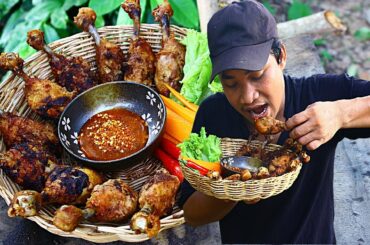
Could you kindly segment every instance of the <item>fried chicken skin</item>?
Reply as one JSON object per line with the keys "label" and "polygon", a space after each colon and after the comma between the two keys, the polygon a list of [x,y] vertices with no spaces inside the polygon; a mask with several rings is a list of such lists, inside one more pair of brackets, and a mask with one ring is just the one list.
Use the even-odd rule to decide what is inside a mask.
{"label": "fried chicken skin", "polygon": [[137,233],[147,233],[150,238],[157,235],[160,229],[160,222],[159,218],[171,212],[174,205],[177,191],[180,185],[180,181],[177,177],[172,175],[165,169],[161,169],[156,172],[142,187],[139,196],[139,206],[141,209],[139,212],[135,213],[131,220],[130,224],[131,228]]}
{"label": "fried chicken skin", "polygon": [[49,80],[45,79],[40,79],[33,77],[29,77],[23,70],[23,65],[24,61],[15,53],[1,53],[0,58],[0,68],[4,70],[11,70],[18,76],[22,78],[25,82],[25,95],[27,99],[27,103],[32,110],[41,116],[54,119],[58,118],[66,106],[72,100],[76,93],[67,91],[65,88]]}
{"label": "fried chicken skin", "polygon": [[27,43],[36,50],[43,51],[46,53],[49,59],[49,63],[56,82],[63,87],[65,87],[69,92],[76,91],[78,94],[94,86],[95,75],[91,68],[90,64],[85,60],[81,57],[66,57],[60,54],[55,53],[49,46],[45,44],[44,37],[44,33],[40,30],[32,30],[27,33]]}
{"label": "fried chicken skin", "polygon": [[124,76],[125,66],[126,59],[124,54],[120,47],[104,38],[100,38],[100,37],[94,25],[96,18],[96,14],[93,9],[85,7],[79,9],[78,15],[74,18],[74,22],[78,28],[86,32],[89,32],[93,38],[95,43],[97,68],[99,77],[98,84],[102,83],[122,80]]}
{"label": "fried chicken skin", "polygon": [[64,204],[84,204],[89,197],[94,187],[99,184],[103,183],[104,179],[102,175],[91,169],[67,166],[61,166],[54,169],[48,177],[46,182],[45,187],[41,193],[43,203]]}
{"label": "fried chicken skin", "polygon": [[65,205],[57,210],[53,219],[53,224],[63,231],[72,231],[84,219],[89,219],[100,222],[119,222],[127,220],[135,211],[137,207],[138,195],[130,186],[120,179],[110,179],[102,184],[95,186],[90,198],[87,201],[85,209],[80,209],[72,205]]}
{"label": "fried chicken skin", "polygon": [[18,116],[8,112],[0,112],[0,133],[3,137],[3,140],[7,148],[9,148],[13,146],[21,143],[26,142],[48,146],[52,145],[54,147],[59,144],[59,140],[56,134],[54,126],[52,124],[45,122],[40,122],[29,118]]}
{"label": "fried chicken skin", "polygon": [[9,150],[3,153],[0,153],[0,167],[10,179],[21,186],[25,189],[35,190],[40,192],[44,188],[45,182],[47,178],[50,173],[59,163],[56,157],[50,153],[41,145],[36,145],[29,143],[19,143],[10,148]]}
{"label": "fried chicken skin", "polygon": [[134,22],[134,30],[132,38],[130,40],[130,44],[128,52],[128,56],[127,69],[124,78],[128,81],[132,81],[150,86],[153,85],[154,76],[155,72],[155,56],[149,43],[143,38],[139,38],[140,30],[140,18],[141,14],[140,1],[138,0],[127,0],[120,6],[128,13],[130,17]]}
{"label": "fried chicken skin", "polygon": [[154,81],[157,88],[160,93],[168,97],[170,92],[163,83],[165,83],[169,85],[176,90],[180,92],[181,86],[180,81],[183,77],[183,69],[185,62],[185,54],[186,50],[184,45],[180,44],[175,38],[173,34],[170,34],[170,19],[173,14],[173,11],[171,6],[167,0],[164,0],[163,3],[153,10],[152,13],[155,19],[155,21],[160,22],[162,30],[162,47],[160,51],[156,54],[156,69]]}
{"label": "fried chicken skin", "polygon": [[285,123],[274,118],[269,116],[265,116],[267,117],[262,117],[255,120],[255,127],[258,132],[263,135],[267,135],[276,134],[286,130],[286,126]]}

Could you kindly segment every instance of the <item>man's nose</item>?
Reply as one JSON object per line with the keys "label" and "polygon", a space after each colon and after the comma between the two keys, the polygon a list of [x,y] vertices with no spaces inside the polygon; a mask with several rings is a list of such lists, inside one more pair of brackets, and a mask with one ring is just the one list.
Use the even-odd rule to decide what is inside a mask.
{"label": "man's nose", "polygon": [[240,102],[243,104],[251,104],[259,97],[259,93],[255,87],[254,86],[247,83],[242,87],[242,90],[240,96]]}

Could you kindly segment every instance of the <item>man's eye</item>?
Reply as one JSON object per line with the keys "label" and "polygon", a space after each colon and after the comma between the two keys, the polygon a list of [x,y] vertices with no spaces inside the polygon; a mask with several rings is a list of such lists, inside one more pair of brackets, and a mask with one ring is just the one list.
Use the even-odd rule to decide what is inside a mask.
{"label": "man's eye", "polygon": [[252,82],[253,81],[257,81],[261,79],[263,77],[264,73],[260,73],[262,74],[258,74],[255,76],[251,77]]}
{"label": "man's eye", "polygon": [[237,85],[237,83],[231,83],[229,84],[224,84],[225,87],[231,89],[236,87]]}

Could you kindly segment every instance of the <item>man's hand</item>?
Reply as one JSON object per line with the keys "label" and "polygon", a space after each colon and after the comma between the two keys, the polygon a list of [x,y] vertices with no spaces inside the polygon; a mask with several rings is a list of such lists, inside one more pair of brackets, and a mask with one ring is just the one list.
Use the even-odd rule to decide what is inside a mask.
{"label": "man's hand", "polygon": [[291,130],[290,135],[293,139],[297,140],[300,144],[304,145],[310,150],[314,150],[331,139],[335,134],[343,125],[343,115],[341,112],[338,101],[332,102],[317,102],[310,105],[303,111],[293,116],[285,122],[288,130]]}

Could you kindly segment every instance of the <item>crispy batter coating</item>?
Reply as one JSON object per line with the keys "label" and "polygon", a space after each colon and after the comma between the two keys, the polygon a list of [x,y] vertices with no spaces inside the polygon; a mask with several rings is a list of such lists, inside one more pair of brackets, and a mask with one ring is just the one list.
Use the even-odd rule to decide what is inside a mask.
{"label": "crispy batter coating", "polygon": [[12,70],[25,81],[25,95],[27,99],[27,103],[32,110],[41,116],[55,119],[59,117],[62,112],[67,104],[72,100],[76,93],[67,91],[65,88],[51,81],[46,79],[42,80],[37,78],[32,78],[27,75],[23,72],[23,60],[17,55],[13,53],[2,53],[0,56],[0,68],[7,70]]}
{"label": "crispy batter coating", "polygon": [[81,204],[85,203],[87,199],[90,195],[92,191],[95,186],[102,183],[104,179],[100,174],[93,170],[86,168],[79,168],[67,166],[62,166],[54,169],[47,179],[45,186],[41,194],[44,203],[69,204]]}
{"label": "crispy batter coating", "polygon": [[3,137],[3,141],[8,148],[17,144],[24,142],[28,142],[41,145],[48,146],[52,145],[54,149],[59,143],[59,140],[55,132],[55,128],[52,124],[45,122],[41,122],[28,118],[15,115],[11,113],[0,113],[0,132]]}
{"label": "crispy batter coating", "polygon": [[149,43],[144,39],[139,37],[140,29],[140,17],[141,13],[140,2],[137,0],[127,0],[120,6],[128,13],[130,17],[134,22],[134,32],[133,36],[130,40],[130,44],[128,52],[128,56],[127,69],[124,78],[128,81],[132,81],[150,86],[153,85],[153,81],[155,72],[155,56]]}
{"label": "crispy batter coating", "polygon": [[180,181],[177,177],[172,175],[165,169],[161,169],[156,172],[142,187],[139,196],[139,205],[141,209],[139,213],[135,214],[131,220],[130,224],[132,229],[136,231],[137,233],[146,232],[150,237],[158,234],[160,227],[159,218],[171,212],[174,205],[177,191],[180,185]]}
{"label": "crispy batter coating", "polygon": [[255,127],[257,131],[261,134],[266,135],[276,134],[286,130],[286,128],[285,123],[274,118],[269,116],[265,116],[267,117],[262,117],[255,120]]}
{"label": "crispy batter coating", "polygon": [[54,215],[53,220],[53,224],[60,229],[67,232],[73,231],[76,227],[83,219],[84,218],[82,210],[72,205],[62,205],[61,207],[57,209]]}
{"label": "crispy batter coating", "polygon": [[45,148],[40,145],[36,145],[28,143],[21,143],[17,144],[5,152],[0,154],[0,167],[10,179],[24,188],[27,189],[35,190],[40,192],[44,187],[45,181],[52,170],[57,166],[58,162],[55,156],[46,151]]}
{"label": "crispy batter coating", "polygon": [[86,206],[87,209],[91,209],[95,211],[94,215],[92,219],[97,221],[108,222],[118,222],[123,221],[129,218],[135,211],[137,207],[137,203],[138,197],[137,193],[127,184],[123,180],[119,179],[110,179],[102,184],[95,187],[90,197],[87,201]]}
{"label": "crispy batter coating", "polygon": [[173,14],[173,11],[168,1],[166,0],[160,5],[154,9],[152,13],[156,21],[161,23],[162,29],[162,48],[156,55],[157,62],[156,65],[155,79],[155,84],[159,92],[165,96],[169,96],[169,90],[165,87],[164,83],[168,84],[176,90],[180,92],[181,86],[179,82],[183,77],[183,67],[185,63],[185,54],[186,50],[184,46],[178,42],[170,32],[170,18]]}
{"label": "crispy batter coating", "polygon": [[48,55],[49,59],[49,63],[56,82],[63,87],[65,87],[69,92],[76,91],[78,94],[94,86],[95,75],[91,68],[90,64],[85,60],[81,57],[66,57],[60,54],[55,53],[45,44],[44,39],[44,33],[39,30],[33,30],[28,32],[27,39],[27,43],[31,46],[37,50],[42,50]]}
{"label": "crispy batter coating", "polygon": [[83,8],[80,8],[77,16],[75,17],[74,18],[74,22],[78,28],[86,32],[89,32],[89,26],[94,26],[96,18],[96,14],[94,10],[90,8],[86,7],[81,7]]}
{"label": "crispy batter coating", "polygon": [[90,33],[94,39],[96,46],[96,58],[98,74],[99,79],[97,83],[102,83],[122,80],[124,76],[125,64],[126,60],[125,56],[123,52],[119,46],[111,42],[106,39],[100,37],[94,25],[96,17],[95,11],[90,8],[80,8],[78,15],[74,19],[75,24],[81,29],[86,32]]}

